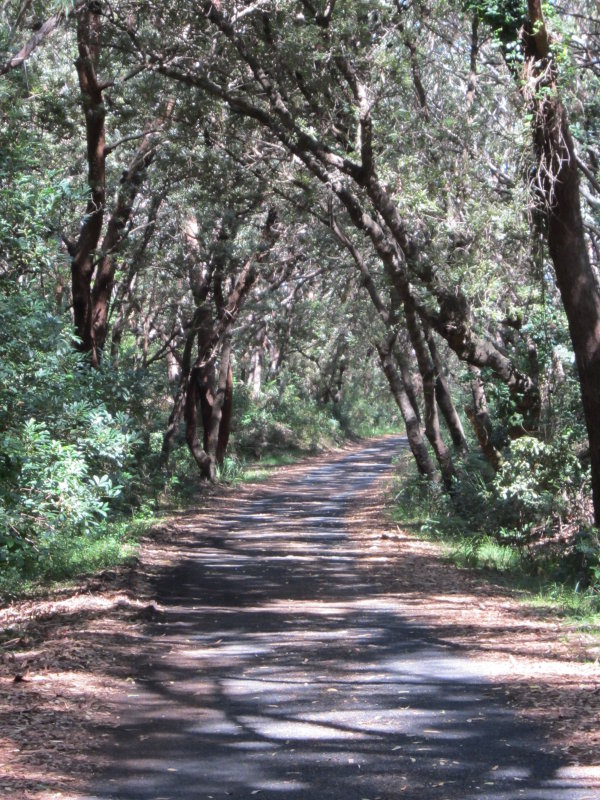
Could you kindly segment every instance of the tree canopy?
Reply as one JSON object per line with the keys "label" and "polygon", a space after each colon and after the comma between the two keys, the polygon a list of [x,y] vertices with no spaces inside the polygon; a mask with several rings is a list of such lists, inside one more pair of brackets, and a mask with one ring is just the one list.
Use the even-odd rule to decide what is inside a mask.
{"label": "tree canopy", "polygon": [[145,503],[187,473],[215,481],[241,455],[316,443],[323,438],[405,427],[417,474],[475,529],[526,542],[570,525],[580,532],[600,523],[600,205],[599,80],[600,22],[595,4],[582,0],[543,4],[536,0],[407,0],[222,0],[158,2],[5,0],[0,11],[0,301],[2,309],[0,439],[2,558],[26,561],[52,549],[57,530],[95,529],[120,510]]}

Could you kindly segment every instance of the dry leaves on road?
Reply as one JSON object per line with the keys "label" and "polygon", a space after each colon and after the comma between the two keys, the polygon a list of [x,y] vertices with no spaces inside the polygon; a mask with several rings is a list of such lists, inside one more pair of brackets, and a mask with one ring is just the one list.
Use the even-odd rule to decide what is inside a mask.
{"label": "dry leaves on road", "polygon": [[[172,519],[169,525],[146,539],[138,562],[113,573],[94,577],[69,593],[42,600],[22,602],[0,610],[0,796],[22,800],[71,800],[83,788],[98,747],[116,723],[115,702],[132,691],[131,670],[138,659],[150,659],[154,644],[146,635],[143,622],[159,613],[149,592],[149,578],[180,559],[198,532],[210,528],[211,514],[219,514],[220,503],[231,503],[231,489],[206,498],[205,508]],[[600,692],[597,653],[598,640],[567,626],[561,619],[521,603],[518,594],[487,584],[479,575],[447,565],[435,544],[420,541],[394,524],[383,511],[384,487],[377,493],[370,489],[356,500],[355,511],[347,521],[364,555],[360,564],[403,609],[409,619],[434,627],[436,636],[458,646],[481,663],[481,670],[523,715],[541,720],[548,731],[548,745],[566,751],[578,780],[588,778],[595,787],[600,779]],[[249,486],[235,492],[244,499],[285,488],[287,481],[332,458],[328,454],[303,465],[278,469],[267,487]]]}

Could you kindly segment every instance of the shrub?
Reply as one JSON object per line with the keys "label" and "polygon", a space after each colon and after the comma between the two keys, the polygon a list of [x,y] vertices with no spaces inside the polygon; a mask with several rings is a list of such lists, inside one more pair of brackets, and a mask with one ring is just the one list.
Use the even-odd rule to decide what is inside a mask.
{"label": "shrub", "polygon": [[52,550],[58,540],[65,537],[98,535],[111,507],[131,481],[136,447],[142,442],[129,415],[111,408],[116,382],[88,368],[83,357],[73,349],[69,319],[54,315],[44,300],[34,299],[25,294],[0,295],[0,315],[3,321],[0,343],[1,386],[0,393],[0,561],[24,567],[52,556]]}

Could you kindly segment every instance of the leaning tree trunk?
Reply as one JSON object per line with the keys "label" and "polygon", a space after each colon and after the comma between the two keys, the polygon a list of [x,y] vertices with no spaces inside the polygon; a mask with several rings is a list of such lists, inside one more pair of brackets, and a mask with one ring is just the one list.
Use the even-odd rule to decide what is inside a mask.
{"label": "leaning tree trunk", "polygon": [[432,333],[428,326],[424,326],[426,339],[431,356],[437,373],[435,385],[435,394],[438,406],[443,416],[454,446],[458,453],[465,453],[468,449],[467,443],[461,421],[459,417],[451,397],[448,385],[442,370],[442,365],[434,338]]}
{"label": "leaning tree trunk", "polygon": [[414,458],[418,471],[422,475],[432,480],[435,476],[435,466],[429,454],[420,423],[412,403],[407,393],[403,382],[396,368],[392,354],[392,349],[395,338],[389,336],[376,345],[382,369],[388,381],[392,395],[400,410],[405,424],[409,446]]}
{"label": "leaning tree trunk", "polygon": [[502,460],[501,454],[493,444],[491,437],[491,428],[485,392],[480,370],[472,367],[471,371],[473,378],[471,383],[473,402],[473,407],[465,406],[465,412],[471,423],[477,439],[483,453],[495,471],[499,470]]}
{"label": "leaning tree trunk", "polygon": [[580,204],[580,192],[577,159],[565,109],[559,99],[557,85],[557,67],[550,48],[550,42],[539,0],[529,0],[529,31],[524,32],[523,45],[525,57],[524,90],[532,112],[533,141],[538,161],[537,180],[534,187],[545,212],[547,241],[567,319],[579,377],[583,407],[590,447],[593,501],[595,524],[600,526],[600,297],[588,253]]}
{"label": "leaning tree trunk", "polygon": [[405,310],[407,329],[411,343],[414,349],[422,379],[425,410],[425,433],[434,451],[440,470],[445,488],[450,491],[456,474],[451,454],[443,439],[440,428],[435,393],[436,374],[435,367],[431,358],[419,320],[413,308],[405,302]]}

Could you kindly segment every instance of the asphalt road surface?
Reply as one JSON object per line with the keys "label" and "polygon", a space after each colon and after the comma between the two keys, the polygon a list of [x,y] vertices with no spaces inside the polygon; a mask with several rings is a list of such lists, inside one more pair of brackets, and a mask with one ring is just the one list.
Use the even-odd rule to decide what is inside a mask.
{"label": "asphalt road surface", "polygon": [[156,596],[166,613],[150,625],[163,653],[150,663],[138,664],[131,696],[123,700],[119,728],[105,749],[110,762],[89,789],[88,800],[376,800],[580,800],[600,797],[599,789],[583,788],[567,778],[561,757],[543,751],[544,730],[520,721],[503,701],[502,689],[451,645],[402,616],[389,592],[382,592],[374,570],[357,570],[357,542],[348,536],[344,518],[355,495],[384,477],[404,441],[385,439],[289,480],[281,493],[261,492],[231,505],[209,531],[199,530],[192,556],[164,573],[156,583]]}

